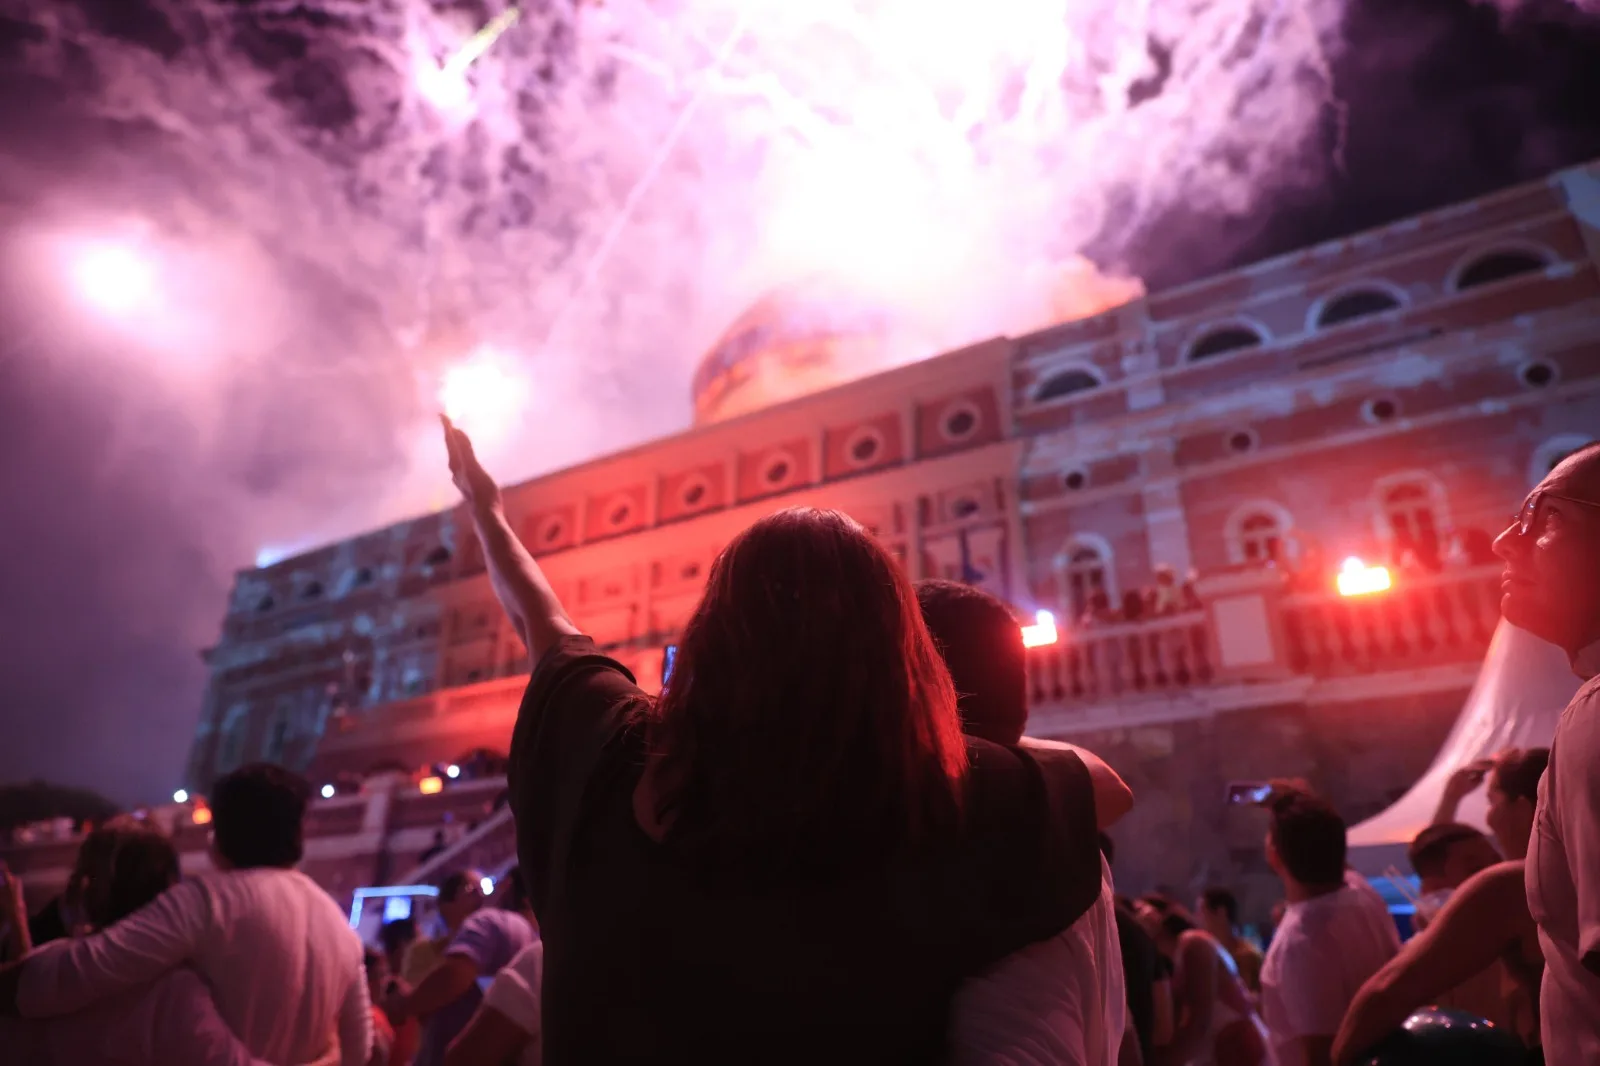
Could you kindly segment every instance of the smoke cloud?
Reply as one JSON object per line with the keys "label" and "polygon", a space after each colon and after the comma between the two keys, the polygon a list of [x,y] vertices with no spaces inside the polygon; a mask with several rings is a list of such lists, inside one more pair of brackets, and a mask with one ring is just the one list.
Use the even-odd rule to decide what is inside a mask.
{"label": "smoke cloud", "polygon": [[[521,410],[484,428],[482,450],[498,476],[515,480],[686,426],[692,368],[721,330],[761,294],[818,276],[871,297],[899,324],[893,359],[914,358],[999,333],[1028,331],[1084,304],[1077,292],[1135,291],[1124,278],[1163,284],[1214,268],[1260,236],[1261,220],[1338,182],[1363,133],[1349,124],[1352,87],[1334,85],[1354,10],[1345,0],[997,0],[984,4],[880,0],[544,0],[511,11],[502,0],[75,0],[53,4],[0,0],[0,208],[6,243],[8,332],[29,340],[0,357],[0,373],[51,381],[49,403],[75,413],[73,476],[117,486],[119,506],[155,508],[148,542],[127,522],[128,553],[169,559],[140,579],[185,582],[184,607],[157,627],[173,645],[211,640],[232,569],[450,502],[432,416],[451,370],[483,357],[515,376]],[[74,265],[85,247],[133,248],[148,268],[148,293],[115,313],[86,302]],[[1577,149],[1531,130],[1525,152],[1554,158]],[[120,592],[91,609],[118,613],[138,599]],[[4,487],[37,487],[26,469]]]}

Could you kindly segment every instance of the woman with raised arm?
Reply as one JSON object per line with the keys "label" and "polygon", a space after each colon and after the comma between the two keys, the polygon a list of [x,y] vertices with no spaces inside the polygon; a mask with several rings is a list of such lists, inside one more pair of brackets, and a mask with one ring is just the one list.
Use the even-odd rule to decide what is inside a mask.
{"label": "woman with raised arm", "polygon": [[521,866],[528,879],[544,941],[543,1052],[545,1063],[929,1063],[942,1060],[950,995],[964,977],[1064,928],[1090,907],[1100,890],[1097,818],[1112,822],[1132,804],[1127,788],[1101,762],[1067,747],[1031,752],[961,738],[952,683],[926,630],[911,583],[894,558],[856,523],[838,512],[801,509],[778,512],[745,529],[719,556],[681,640],[672,679],[658,699],[643,694],[628,671],[581,635],[506,519],[499,492],[460,431],[444,422],[452,472],[476,524],[497,594],[528,647],[533,670],[513,735],[509,785]]}

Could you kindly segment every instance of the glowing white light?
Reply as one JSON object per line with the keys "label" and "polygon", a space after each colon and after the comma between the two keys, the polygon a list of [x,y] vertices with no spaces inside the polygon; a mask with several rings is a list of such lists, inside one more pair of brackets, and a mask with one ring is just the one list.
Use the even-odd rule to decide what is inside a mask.
{"label": "glowing white light", "polygon": [[491,348],[481,348],[466,360],[451,367],[444,373],[437,399],[442,409],[460,428],[490,444],[511,429],[524,407],[525,391],[522,380],[514,371],[509,359]]}
{"label": "glowing white light", "polygon": [[447,766],[445,772],[447,777],[454,779],[459,777],[461,772],[460,767],[452,763],[451,765]]}
{"label": "glowing white light", "polygon": [[179,788],[173,794],[173,802],[180,804],[187,802],[188,798],[188,794],[186,790]]}
{"label": "glowing white light", "polygon": [[484,895],[491,895],[495,888],[495,881],[492,877],[484,876],[481,880],[480,887]]}
{"label": "glowing white light", "polygon": [[1343,563],[1337,578],[1337,587],[1341,596],[1350,597],[1369,595],[1386,591],[1393,587],[1390,573],[1386,567],[1368,567],[1358,557],[1348,557]]}
{"label": "glowing white light", "polygon": [[419,66],[416,78],[417,87],[422,96],[435,107],[447,111],[461,110],[470,104],[472,90],[464,69],[458,69],[453,63],[440,66],[429,64]]}
{"label": "glowing white light", "polygon": [[331,784],[324,784],[321,788],[321,794],[324,799],[330,799],[334,797],[336,793],[335,785]]}
{"label": "glowing white light", "polygon": [[153,291],[153,273],[148,261],[127,246],[115,244],[95,244],[80,250],[74,258],[73,269],[75,283],[82,297],[102,311],[115,315],[123,315],[139,308],[148,301]]}
{"label": "glowing white light", "polygon": [[1039,610],[1036,614],[1036,624],[1021,627],[1024,647],[1029,648],[1045,646],[1057,643],[1058,633],[1053,615],[1049,611]]}

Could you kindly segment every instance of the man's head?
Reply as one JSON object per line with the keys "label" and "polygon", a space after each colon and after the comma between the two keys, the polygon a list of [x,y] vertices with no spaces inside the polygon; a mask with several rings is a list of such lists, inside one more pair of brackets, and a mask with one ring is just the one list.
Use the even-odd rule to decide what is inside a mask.
{"label": "man's head", "polygon": [[1267,805],[1272,815],[1266,839],[1266,855],[1269,866],[1288,884],[1292,882],[1306,888],[1325,888],[1343,883],[1347,845],[1345,821],[1332,806],[1312,792],[1299,788],[1276,786]]}
{"label": "man's head", "polygon": [[1210,887],[1203,892],[1198,902],[1199,918],[1206,931],[1223,942],[1228,943],[1238,925],[1239,908],[1237,898],[1230,889],[1219,887]]}
{"label": "man's head", "polygon": [[477,870],[470,869],[447,874],[438,884],[437,909],[447,928],[453,932],[458,929],[462,922],[482,905],[485,900],[482,888],[483,874]]}
{"label": "man's head", "polygon": [[213,859],[221,869],[243,869],[269,867],[293,868],[303,857],[303,819],[312,790],[305,779],[275,764],[255,763],[241,767],[217,780],[211,794]]}
{"label": "man's head", "polygon": [[1509,859],[1525,859],[1532,833],[1539,783],[1548,765],[1549,748],[1512,748],[1500,751],[1493,759],[1493,766],[1488,775],[1486,793],[1486,820],[1503,854]]}
{"label": "man's head", "polygon": [[923,618],[943,657],[958,695],[958,708],[964,732],[999,744],[1016,744],[1024,732],[1027,716],[1027,686],[1026,659],[1020,624],[1005,603],[981,589],[945,580],[927,580],[917,583],[916,591]]}
{"label": "man's head", "polygon": [[1504,618],[1573,654],[1600,638],[1600,445],[1599,441],[1579,449],[1556,466],[1525,501],[1517,519],[1494,541],[1494,550],[1505,562],[1502,607]]}
{"label": "man's head", "polygon": [[1444,823],[1428,826],[1414,838],[1408,850],[1409,861],[1420,880],[1424,893],[1456,888],[1473,875],[1500,861],[1500,855],[1486,836],[1474,827],[1459,823]]}

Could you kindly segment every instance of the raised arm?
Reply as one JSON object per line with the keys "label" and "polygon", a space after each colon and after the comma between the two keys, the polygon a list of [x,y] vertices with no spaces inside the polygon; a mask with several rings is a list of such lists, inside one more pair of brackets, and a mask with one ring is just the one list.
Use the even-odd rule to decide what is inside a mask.
{"label": "raised arm", "polygon": [[1097,828],[1104,830],[1111,827],[1131,810],[1134,802],[1133,793],[1117,772],[1097,756],[1083,748],[1062,742],[1024,737],[1021,742],[1022,748],[1035,751],[1059,750],[1073,752],[1082,761],[1090,776],[1095,803]]}
{"label": "raised arm", "polygon": [[1497,864],[1467,880],[1455,893],[1429,926],[1362,986],[1346,1012],[1333,1047],[1334,1063],[1353,1063],[1402,1023],[1409,1014],[1495,962],[1531,923],[1523,888],[1523,862],[1515,861]]}
{"label": "raised arm", "polygon": [[1431,821],[1435,825],[1456,822],[1459,803],[1482,784],[1493,765],[1492,760],[1478,760],[1454,770],[1441,790],[1439,801]]}
{"label": "raised arm", "polygon": [[145,907],[98,933],[52,950],[35,952],[23,963],[17,997],[18,1012],[24,1016],[47,1017],[74,1012],[120,991],[145,985],[193,956],[206,929],[210,905],[203,889],[191,880],[172,886]]}
{"label": "raised arm", "polygon": [[441,415],[452,477],[470,512],[483,549],[491,584],[501,605],[521,636],[530,658],[530,668],[537,665],[542,656],[560,637],[579,633],[565,611],[536,561],[519,540],[505,516],[500,489],[477,459],[468,436]]}

